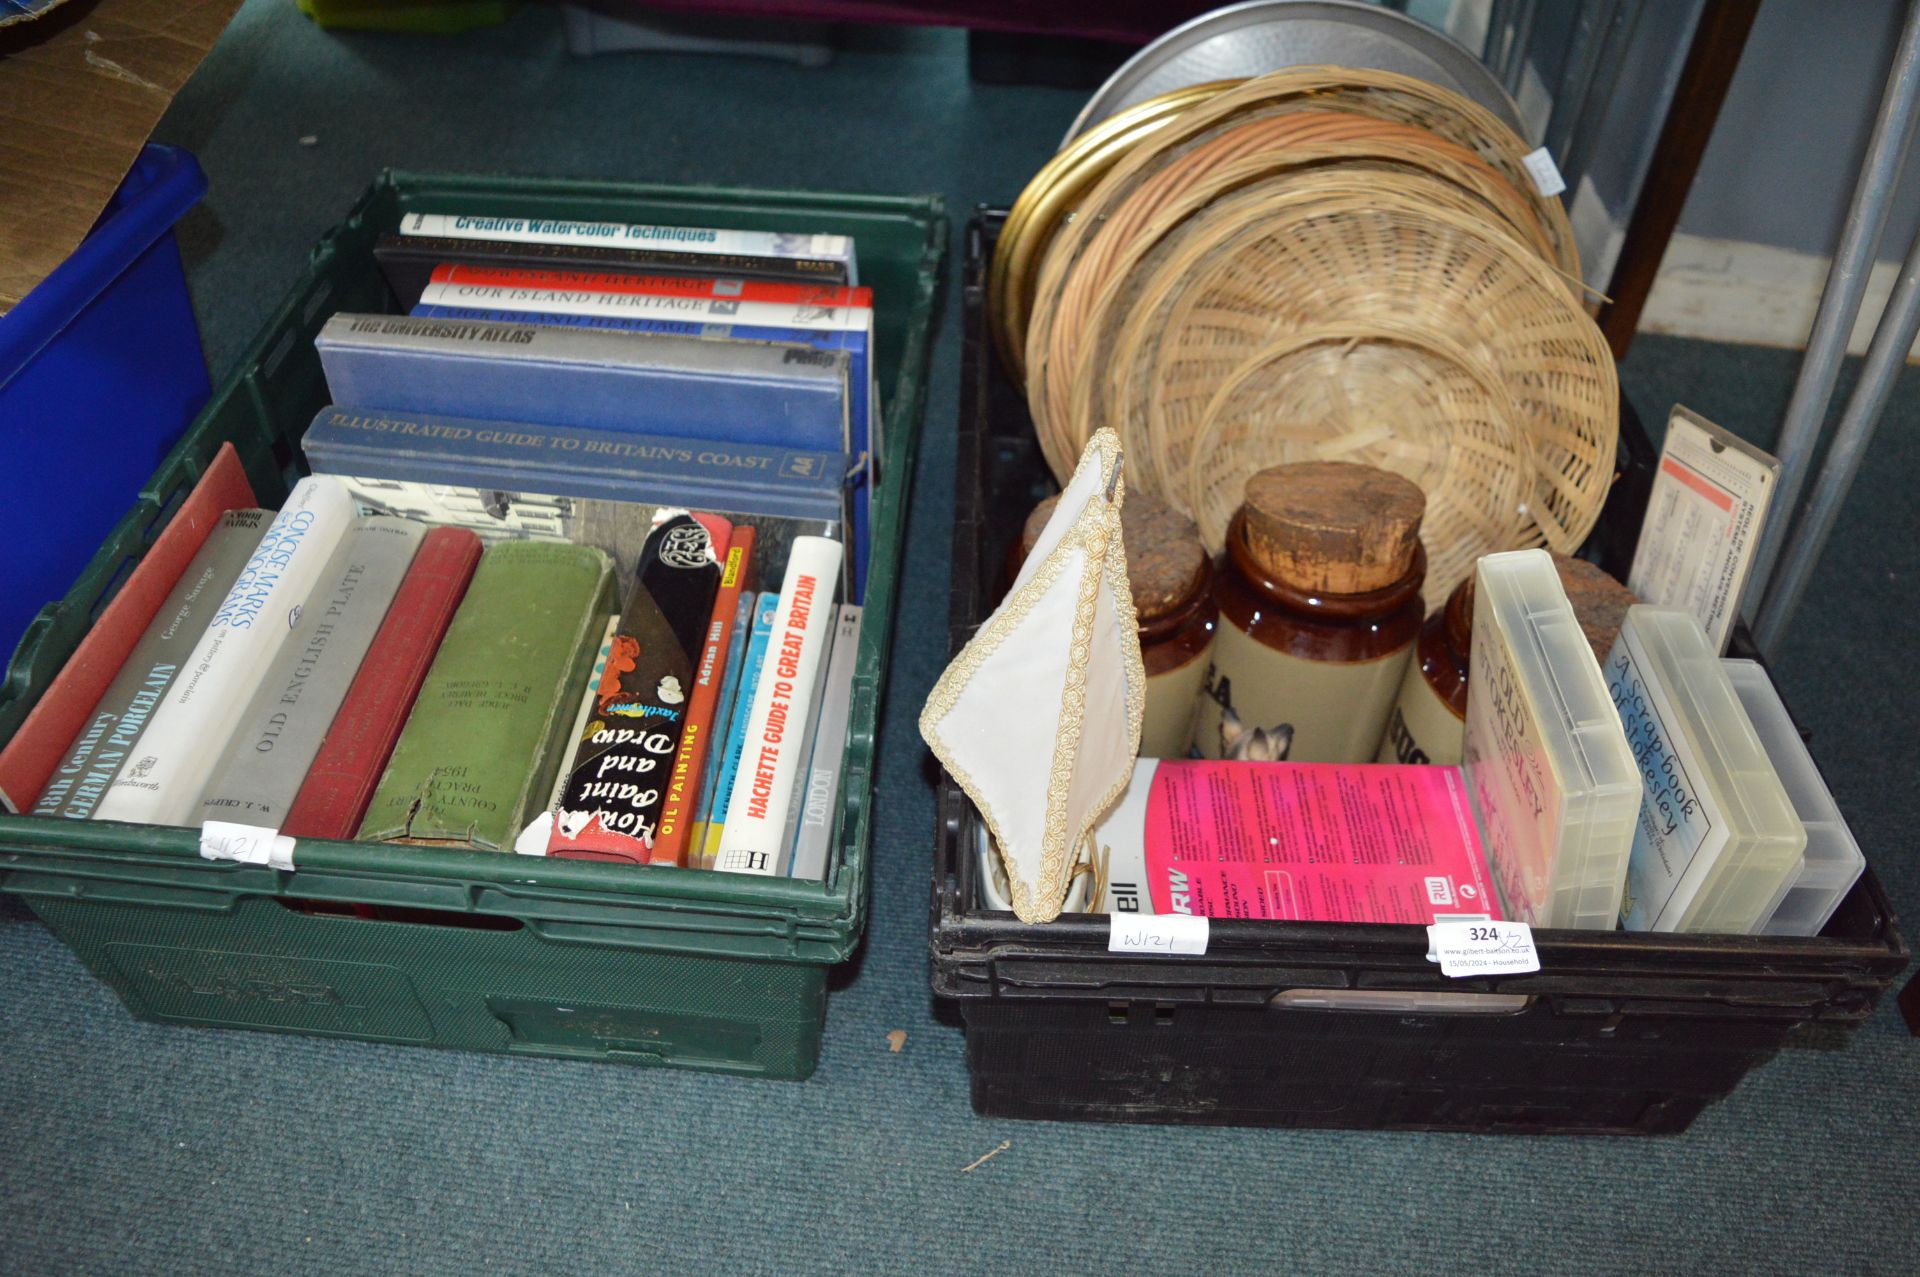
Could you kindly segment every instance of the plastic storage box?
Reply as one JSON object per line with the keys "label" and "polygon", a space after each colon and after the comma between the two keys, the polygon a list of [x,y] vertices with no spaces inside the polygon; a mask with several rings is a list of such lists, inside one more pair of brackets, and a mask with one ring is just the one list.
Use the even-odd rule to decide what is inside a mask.
{"label": "plastic storage box", "polygon": [[140,491],[141,485],[208,399],[210,385],[173,228],[206,191],[206,180],[192,155],[175,147],[145,146],[94,229],[69,258],[0,319],[0,543],[10,548],[5,590],[0,590],[0,661],[11,653],[41,606],[61,596]]}
{"label": "plastic storage box", "polygon": [[833,866],[825,883],[323,840],[301,840],[294,871],[202,860],[193,830],[0,815],[0,887],[17,893],[141,1018],[179,1024],[269,1029],[393,1042],[678,1066],[803,1079],[817,1064],[829,970],[859,943],[868,906],[874,728],[898,587],[899,557],[947,227],[940,200],[387,173],[313,252],[306,269],[239,365],[60,603],[23,646],[0,693],[0,741],[8,739],[89,626],[92,611],[224,442],[233,442],[263,503],[278,506],[298,468],[296,441],[327,395],[312,336],[335,310],[394,310],[371,248],[406,212],[514,211],[557,218],[770,229],[805,228],[854,236],[875,295],[879,369],[888,426],[873,523],[870,578],[855,678]]}
{"label": "plastic storage box", "polygon": [[[1880,884],[1866,871],[1818,937],[1685,936],[1563,930],[1535,932],[1543,969],[1528,975],[1449,980],[1427,958],[1424,928],[1213,920],[1205,956],[1153,957],[1109,953],[1105,916],[1068,916],[1040,928],[976,904],[978,814],[946,778],[938,790],[931,919],[931,987],[963,1020],[974,1108],[984,1116],[1278,1126],[1648,1134],[1683,1130],[1701,1110],[1810,1027],[1846,1030],[1863,1021],[1906,964],[1907,952]],[[1048,483],[1020,397],[995,364],[984,324],[982,278],[999,214],[977,217],[968,232],[966,347],[958,450],[952,639],[957,647],[986,614],[1006,546]],[[1637,502],[1603,515],[1602,563],[1623,572],[1634,539],[1617,529],[1642,507],[1653,453],[1631,419],[1622,422],[1627,470],[1612,499]]]}

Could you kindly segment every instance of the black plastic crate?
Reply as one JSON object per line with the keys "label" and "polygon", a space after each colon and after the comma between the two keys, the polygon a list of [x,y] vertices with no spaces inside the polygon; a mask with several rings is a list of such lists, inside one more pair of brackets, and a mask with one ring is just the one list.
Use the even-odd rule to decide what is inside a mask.
{"label": "black plastic crate", "polygon": [[[1690,936],[1559,930],[1535,931],[1543,969],[1528,975],[1450,980],[1427,960],[1424,927],[1212,920],[1206,956],[1153,958],[1108,953],[1106,917],[1068,916],[1039,927],[973,904],[981,819],[948,776],[938,788],[931,931],[933,993],[955,1005],[965,1026],[974,1110],[985,1116],[1207,1124],[1554,1133],[1675,1133],[1783,1047],[1857,1027],[1906,966],[1908,953],[1885,893],[1869,867],[1820,937]],[[956,650],[988,614],[1008,543],[1034,502],[1052,489],[1020,395],[997,365],[985,323],[984,270],[1004,212],[981,208],[967,228],[965,353],[958,447],[951,637]],[[1624,410],[1620,473],[1587,555],[1623,576],[1657,457],[1630,409]]]}

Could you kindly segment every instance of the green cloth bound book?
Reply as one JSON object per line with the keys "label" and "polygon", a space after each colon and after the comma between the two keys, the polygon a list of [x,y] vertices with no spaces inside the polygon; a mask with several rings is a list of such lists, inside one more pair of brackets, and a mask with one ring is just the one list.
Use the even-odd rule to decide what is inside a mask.
{"label": "green cloth bound book", "polygon": [[487,549],[437,654],[357,834],[360,841],[397,841],[509,853],[522,826],[547,800],[564,757],[563,729],[570,725],[607,619],[615,609],[613,563],[605,553],[589,546],[514,540]]}

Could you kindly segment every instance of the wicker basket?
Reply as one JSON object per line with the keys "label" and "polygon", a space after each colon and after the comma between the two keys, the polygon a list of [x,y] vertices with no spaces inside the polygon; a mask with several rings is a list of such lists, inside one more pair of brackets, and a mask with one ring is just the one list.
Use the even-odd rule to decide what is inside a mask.
{"label": "wicker basket", "polygon": [[1147,324],[1128,324],[1142,314],[1143,298],[1151,291],[1163,298],[1171,291],[1160,284],[1159,268],[1189,243],[1243,227],[1249,218],[1295,211],[1320,201],[1364,195],[1398,199],[1421,206],[1450,208],[1470,218],[1485,212],[1477,197],[1421,169],[1377,159],[1349,159],[1343,143],[1300,150],[1299,168],[1274,175],[1266,161],[1256,158],[1230,166],[1194,187],[1129,244],[1090,310],[1061,405],[1050,418],[1052,454],[1075,457],[1096,422],[1113,424],[1130,450],[1130,473],[1136,486],[1177,505],[1186,501],[1186,466],[1168,470],[1157,463],[1167,452],[1165,443],[1148,437],[1144,407],[1137,396],[1145,393],[1145,378],[1126,375],[1138,357],[1128,349],[1148,332]]}
{"label": "wicker basket", "polygon": [[1436,334],[1389,324],[1334,323],[1287,336],[1259,350],[1225,381],[1206,409],[1187,470],[1188,506],[1211,553],[1220,554],[1247,477],[1269,466],[1315,460],[1359,461],[1401,474],[1421,486],[1428,503],[1420,534],[1427,556],[1426,602],[1435,611],[1481,555],[1540,544],[1537,531],[1524,509],[1533,485],[1531,450],[1515,424],[1513,403],[1499,379],[1477,356]]}
{"label": "wicker basket", "polygon": [[1031,179],[1009,211],[999,235],[988,278],[989,316],[998,353],[1017,378],[1022,374],[1027,318],[1032,306],[1037,266],[1060,225],[1119,157],[1185,109],[1243,81],[1225,80],[1183,87],[1141,102],[1107,119],[1069,142]]}
{"label": "wicker basket", "polygon": [[1610,481],[1617,434],[1618,386],[1611,353],[1595,325],[1550,269],[1514,240],[1475,217],[1370,191],[1289,208],[1243,208],[1239,217],[1187,237],[1153,272],[1109,357],[1111,412],[1145,413],[1122,434],[1150,441],[1159,475],[1184,475],[1204,414],[1221,387],[1255,352],[1282,337],[1334,322],[1391,325],[1449,340],[1492,367],[1508,391],[1533,455],[1535,483],[1528,511],[1547,547],[1569,554],[1593,528]]}
{"label": "wicker basket", "polygon": [[[1579,291],[1578,260],[1569,223],[1557,200],[1539,196],[1525,167],[1526,145],[1489,112],[1457,94],[1411,77],[1340,67],[1301,67],[1259,77],[1186,108],[1128,148],[1079,204],[1076,214],[1053,234],[1037,272],[1025,346],[1029,406],[1044,443],[1050,436],[1048,418],[1055,387],[1045,373],[1051,351],[1054,304],[1090,241],[1098,237],[1110,212],[1155,171],[1188,150],[1249,118],[1292,111],[1339,111],[1418,126],[1479,156],[1528,202],[1570,290]],[[1056,474],[1071,470],[1073,458],[1048,453]],[[1071,359],[1063,373],[1071,376]]]}

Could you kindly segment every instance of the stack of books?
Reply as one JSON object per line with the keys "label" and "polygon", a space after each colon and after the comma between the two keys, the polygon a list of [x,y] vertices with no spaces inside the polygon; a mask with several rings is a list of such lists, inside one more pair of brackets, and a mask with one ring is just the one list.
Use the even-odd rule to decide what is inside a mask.
{"label": "stack of books", "polygon": [[220,515],[32,805],[43,816],[260,829],[295,838],[346,838],[818,879],[827,877],[856,656],[880,425],[872,371],[872,304],[847,237],[413,213],[375,251],[402,313],[335,313],[315,338],[331,397],[302,440],[310,470],[279,512],[230,508]]}

